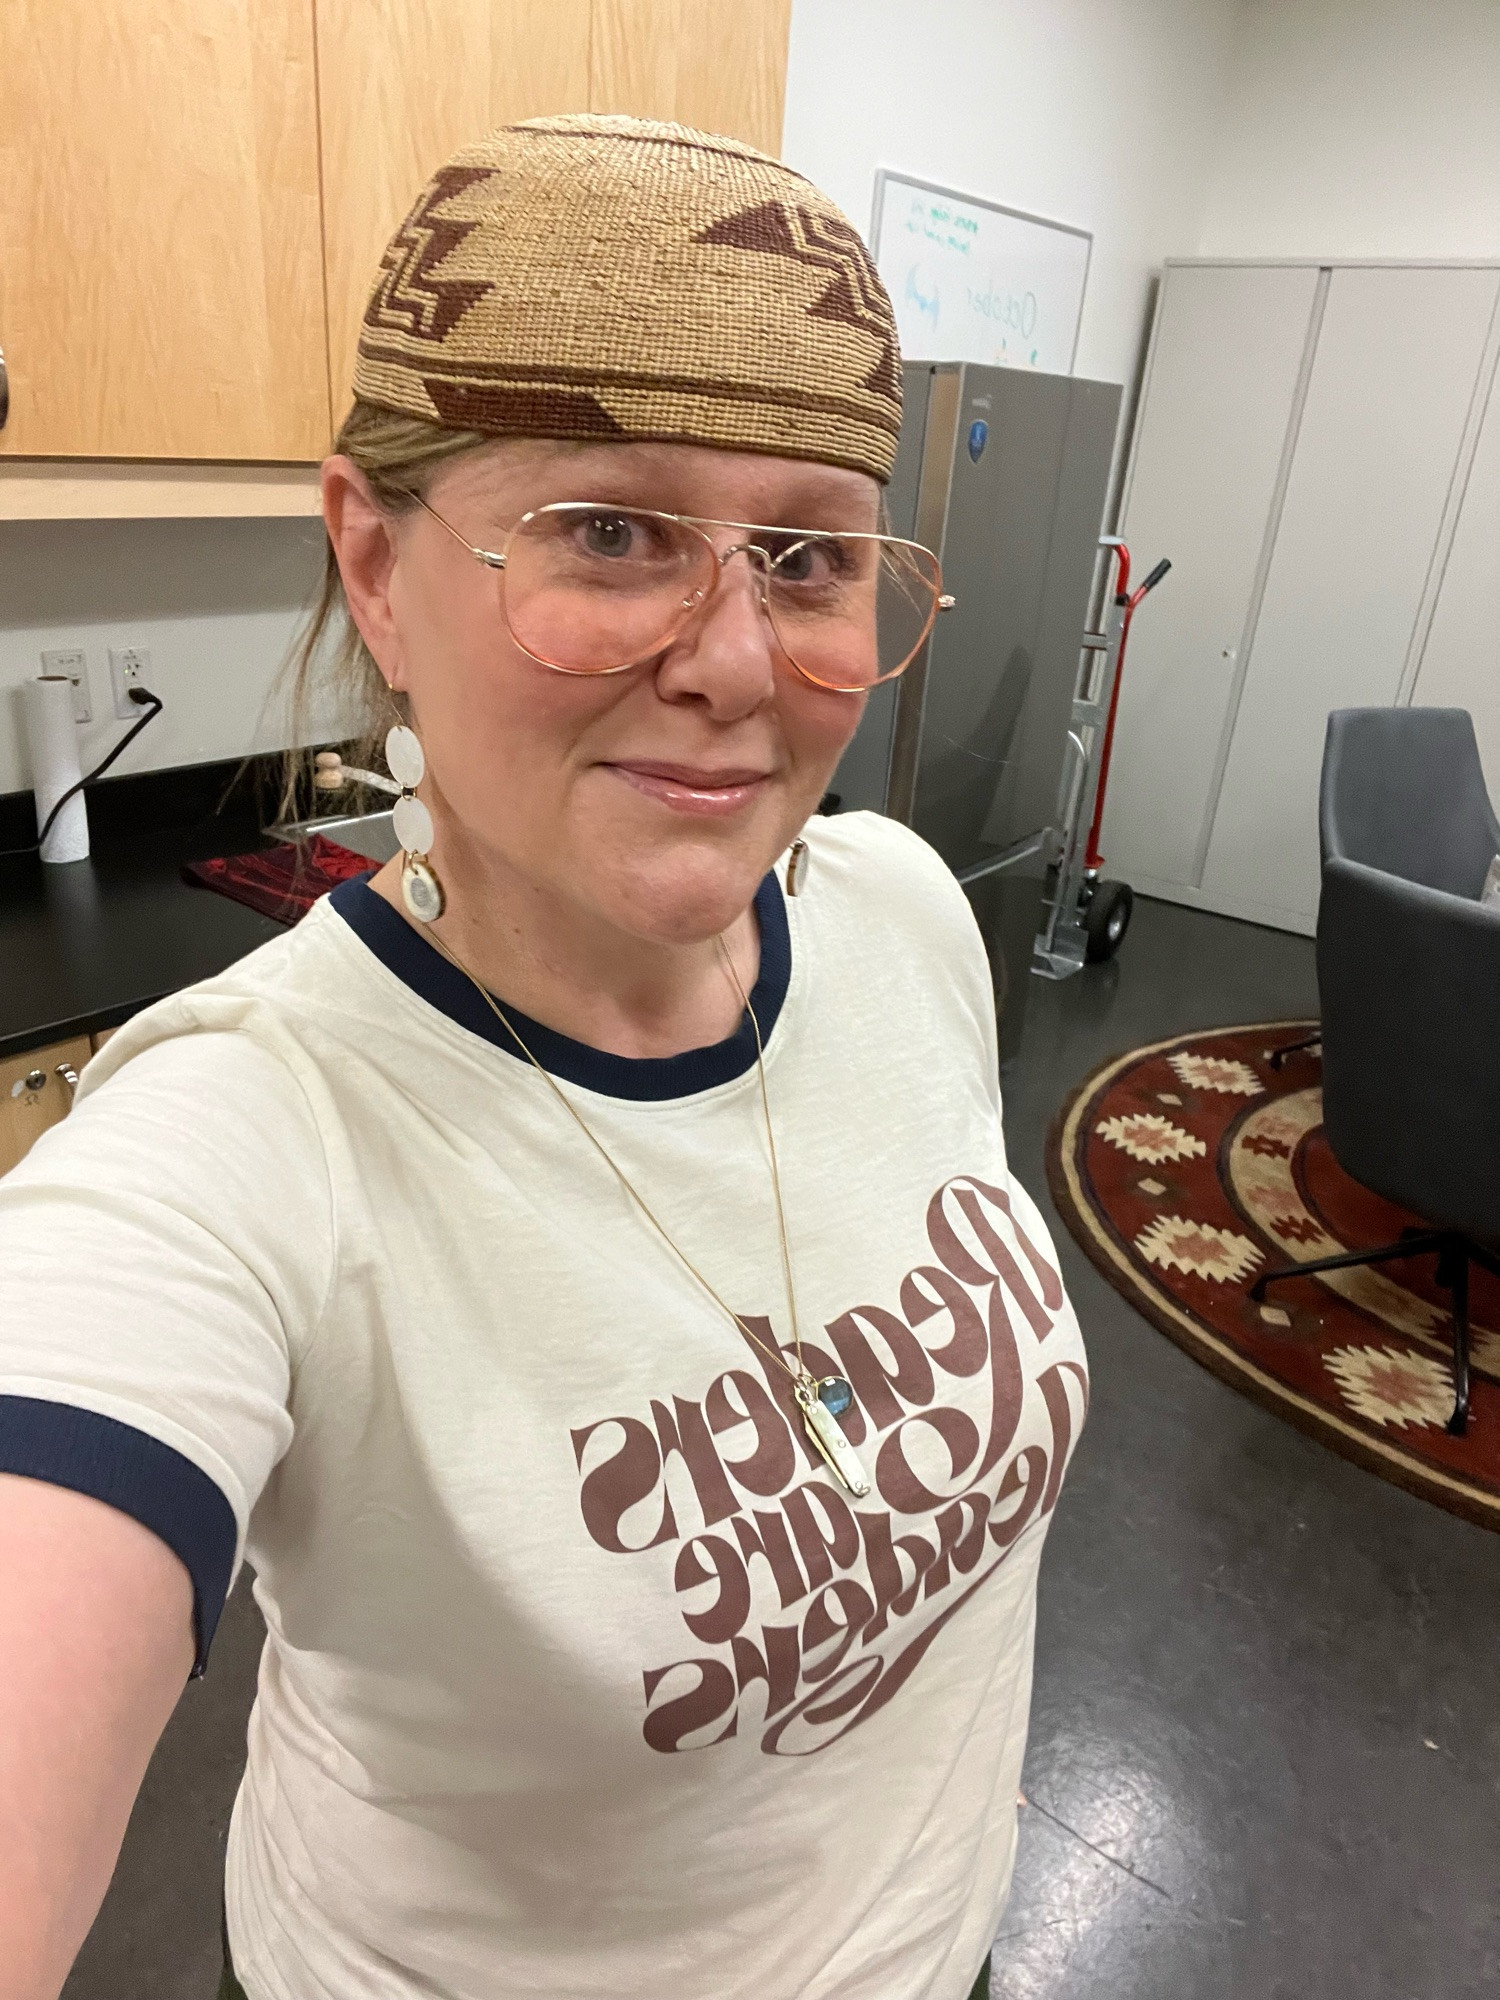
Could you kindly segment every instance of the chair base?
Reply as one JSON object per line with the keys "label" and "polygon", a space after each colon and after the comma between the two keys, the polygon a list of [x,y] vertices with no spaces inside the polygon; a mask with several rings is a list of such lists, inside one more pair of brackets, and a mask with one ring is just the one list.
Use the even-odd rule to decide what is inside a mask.
{"label": "chair base", "polygon": [[1263,1273],[1249,1288],[1249,1298],[1260,1304],[1269,1284],[1293,1277],[1307,1277],[1334,1270],[1358,1267],[1408,1257],[1433,1254],[1437,1257],[1436,1282],[1452,1294],[1454,1409],[1445,1429],[1453,1436],[1466,1435],[1470,1392],[1468,1284],[1470,1260],[1500,1277],[1500,1260],[1458,1232],[1409,1229],[1394,1243],[1368,1250],[1355,1251]]}
{"label": "chair base", "polygon": [[1271,1069],[1279,1072],[1288,1058],[1295,1054],[1304,1053],[1318,1046],[1322,1040],[1321,1025],[1316,1032],[1294,1043],[1283,1046],[1268,1054],[1268,1062]]}

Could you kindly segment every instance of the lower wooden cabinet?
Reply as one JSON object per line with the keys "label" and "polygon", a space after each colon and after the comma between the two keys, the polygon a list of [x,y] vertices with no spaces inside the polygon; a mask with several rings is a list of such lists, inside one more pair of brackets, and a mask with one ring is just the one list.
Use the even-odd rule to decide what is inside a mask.
{"label": "lower wooden cabinet", "polygon": [[89,1036],[78,1036],[0,1061],[0,1174],[17,1164],[44,1130],[62,1120],[70,1109],[77,1076],[94,1050]]}

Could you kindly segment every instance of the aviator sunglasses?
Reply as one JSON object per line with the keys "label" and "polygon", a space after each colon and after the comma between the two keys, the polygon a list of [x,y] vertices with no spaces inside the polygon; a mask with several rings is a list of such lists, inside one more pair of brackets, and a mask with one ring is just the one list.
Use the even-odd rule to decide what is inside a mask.
{"label": "aviator sunglasses", "polygon": [[[952,608],[935,553],[912,541],[883,534],[777,528],[591,502],[556,502],[521,515],[498,552],[473,545],[418,494],[417,504],[496,577],[501,617],[517,645],[540,664],[568,675],[611,674],[640,665],[667,647],[710,600],[731,557],[742,553],[755,570],[761,604],[781,652],[803,680],[828,691],[859,694],[900,674],[918,654],[939,612]],[[707,531],[723,529],[743,538],[720,551]]]}

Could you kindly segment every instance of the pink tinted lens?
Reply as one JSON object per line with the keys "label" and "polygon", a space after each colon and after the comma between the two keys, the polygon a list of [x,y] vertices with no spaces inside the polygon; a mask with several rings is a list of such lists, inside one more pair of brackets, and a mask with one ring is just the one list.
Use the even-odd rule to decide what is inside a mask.
{"label": "pink tinted lens", "polygon": [[539,510],[521,523],[508,544],[504,584],[505,613],[514,638],[533,656],[572,673],[607,672],[646,659],[666,645],[712,587],[716,558],[702,534],[659,514],[572,503]]}
{"label": "pink tinted lens", "polygon": [[934,620],[940,583],[940,567],[931,552],[895,538],[826,535],[805,537],[775,552],[768,585],[768,604],[781,647],[806,676],[832,689],[862,690],[900,673],[917,653]]}

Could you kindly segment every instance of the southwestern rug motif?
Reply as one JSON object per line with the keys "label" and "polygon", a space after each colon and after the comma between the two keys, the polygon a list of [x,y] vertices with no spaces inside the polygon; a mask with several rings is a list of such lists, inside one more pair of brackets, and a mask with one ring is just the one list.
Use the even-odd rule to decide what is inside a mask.
{"label": "southwestern rug motif", "polygon": [[1243,1025],[1179,1037],[1115,1057],[1083,1082],[1056,1118],[1048,1142],[1048,1182],[1065,1223],[1102,1274],[1160,1330],[1225,1381],[1365,1468],[1474,1522],[1500,1530],[1500,1282],[1471,1266],[1471,1410],[1467,1437],[1446,1435],[1452,1392],[1449,1295],[1435,1284],[1432,1256],[1285,1281],[1257,1305],[1248,1288],[1263,1271],[1394,1240],[1419,1221],[1350,1179],[1334,1159],[1322,1127],[1320,1052],[1316,1045],[1272,1067],[1271,1057],[1315,1032],[1315,1021]]}

